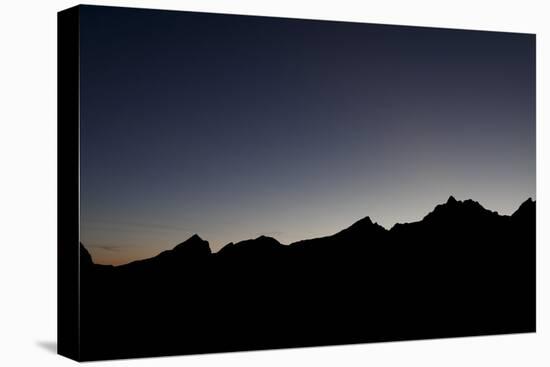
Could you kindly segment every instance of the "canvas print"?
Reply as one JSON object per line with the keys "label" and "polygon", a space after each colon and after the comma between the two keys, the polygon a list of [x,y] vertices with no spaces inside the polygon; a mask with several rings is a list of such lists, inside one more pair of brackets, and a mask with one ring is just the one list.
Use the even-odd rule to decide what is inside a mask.
{"label": "canvas print", "polygon": [[77,6],[59,14],[59,353],[78,360],[96,360],[535,332],[535,166],[535,35],[529,34],[93,6]]}

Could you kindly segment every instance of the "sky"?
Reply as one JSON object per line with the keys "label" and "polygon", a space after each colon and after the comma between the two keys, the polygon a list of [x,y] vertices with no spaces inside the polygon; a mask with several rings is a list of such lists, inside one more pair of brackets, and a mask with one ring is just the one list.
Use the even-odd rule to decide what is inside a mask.
{"label": "sky", "polygon": [[501,214],[512,214],[525,199],[535,198],[535,35],[304,20],[85,6],[81,9],[80,38],[81,240],[98,264],[120,264],[155,255],[173,247],[197,232],[216,251],[226,244],[267,234],[286,244],[298,240],[333,234],[366,216],[389,229],[396,223],[418,221],[451,195],[461,200],[470,198]]}

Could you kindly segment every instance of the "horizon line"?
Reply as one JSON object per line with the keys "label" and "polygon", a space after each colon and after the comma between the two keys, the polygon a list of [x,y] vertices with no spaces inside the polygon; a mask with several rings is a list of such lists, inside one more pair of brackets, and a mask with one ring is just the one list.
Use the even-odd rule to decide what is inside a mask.
{"label": "horizon line", "polygon": [[[529,202],[536,203],[531,196],[521,202],[521,203],[513,213],[509,214],[501,214],[497,211],[488,209],[479,202],[470,198],[471,199],[457,200],[453,195],[449,195],[448,199],[443,203],[436,204],[431,211],[426,214],[419,220],[407,222],[397,222],[388,228],[372,220],[369,215],[361,218],[355,221],[350,225],[334,233],[322,236],[302,239],[288,243],[282,243],[275,237],[262,234],[254,238],[243,239],[237,242],[229,242],[224,245],[214,252],[210,247],[210,242],[201,237],[198,233],[194,233],[185,240],[152,256],[133,260],[125,263],[121,263],[116,265],[112,264],[103,264],[95,263],[93,264],[117,267],[152,258],[157,256],[166,251],[170,251],[181,244],[196,236],[203,241],[207,242],[212,254],[218,253],[224,248],[229,245],[241,242],[243,241],[254,240],[264,237],[270,238],[275,240],[283,246],[289,246],[298,242],[318,239],[332,236],[354,226],[355,225],[360,222],[368,219],[372,224],[381,227],[384,231],[389,232],[398,225],[402,225],[416,223],[423,221],[428,215],[434,212],[437,207],[454,202],[458,203],[471,202],[478,204],[483,209],[491,212],[503,217],[510,217],[521,208],[522,205]],[[111,245],[113,246],[103,245],[91,245],[88,247],[106,249],[106,247],[115,248],[127,247],[129,246]],[[88,248],[81,240],[79,242],[89,253]]]}

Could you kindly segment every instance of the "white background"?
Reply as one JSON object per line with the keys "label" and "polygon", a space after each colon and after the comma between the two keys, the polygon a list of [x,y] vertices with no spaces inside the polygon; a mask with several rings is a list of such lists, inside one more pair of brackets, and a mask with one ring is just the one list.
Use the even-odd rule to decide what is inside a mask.
{"label": "white background", "polygon": [[[0,366],[28,366],[71,365],[75,363],[54,353],[56,336],[56,53],[56,12],[77,4],[71,1],[4,1],[0,5],[0,291]],[[542,225],[550,223],[547,198],[549,155],[548,99],[549,95],[550,38],[548,12],[544,7],[545,1],[505,1],[462,0],[458,1],[390,0],[373,2],[340,0],[331,2],[292,0],[115,1],[110,3],[93,1],[88,4],[129,6],[351,21],[537,33],[537,162],[538,292],[537,333],[531,334],[369,344],[363,345],[220,354],[104,362],[96,363],[102,366],[173,366],[177,365],[196,366],[222,365],[226,366],[337,365],[364,366],[549,366],[550,340],[548,281],[550,261],[548,253],[549,231]]]}

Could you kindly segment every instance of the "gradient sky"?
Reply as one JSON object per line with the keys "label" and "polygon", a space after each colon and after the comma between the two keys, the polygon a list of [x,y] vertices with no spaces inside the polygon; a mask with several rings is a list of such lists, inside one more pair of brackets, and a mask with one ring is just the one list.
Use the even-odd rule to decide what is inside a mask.
{"label": "gradient sky", "polygon": [[452,194],[458,199],[471,198],[502,214],[511,214],[527,197],[535,198],[535,35],[223,15],[83,6],[81,14],[81,238],[97,263],[118,264],[155,255],[180,243],[196,232],[210,243],[214,252],[229,242],[269,235],[284,243],[335,233],[367,215],[388,229],[396,222],[417,221]]}

